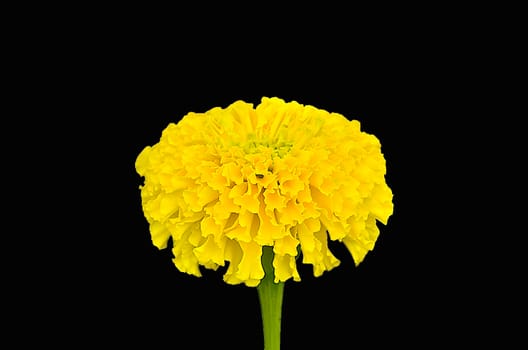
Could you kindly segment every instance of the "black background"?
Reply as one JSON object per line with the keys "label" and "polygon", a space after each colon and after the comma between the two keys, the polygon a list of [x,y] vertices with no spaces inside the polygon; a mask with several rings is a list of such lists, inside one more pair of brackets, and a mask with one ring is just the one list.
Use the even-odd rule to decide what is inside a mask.
{"label": "black background", "polygon": [[[141,21],[111,17],[103,25],[85,19],[72,33],[67,30],[76,19],[45,33],[32,32],[32,55],[24,55],[23,68],[30,72],[28,79],[17,82],[38,97],[22,103],[42,111],[31,117],[34,134],[25,138],[37,141],[30,164],[39,169],[38,185],[44,192],[30,219],[17,219],[30,242],[21,257],[20,269],[10,286],[17,301],[11,324],[54,344],[121,346],[144,344],[146,348],[200,348],[261,349],[263,345],[257,290],[223,283],[222,270],[205,272],[201,279],[176,271],[169,252],[153,247],[141,208],[139,186],[142,182],[133,165],[143,147],[157,143],[163,129],[189,112],[203,112],[215,106],[225,107],[237,100],[258,104],[262,96],[275,96],[339,113],[361,122],[362,129],[379,137],[387,163],[386,179],[394,194],[394,213],[381,231],[376,247],[357,268],[342,244],[330,245],[342,265],[316,279],[308,266],[299,266],[302,282],[286,282],[283,308],[282,339],[283,349],[395,346],[429,347],[506,339],[516,332],[514,327],[503,333],[498,323],[511,308],[504,297],[497,303],[495,290],[510,287],[508,276],[496,266],[496,252],[488,247],[490,227],[481,228],[491,186],[482,188],[473,172],[483,153],[475,132],[479,125],[471,88],[483,80],[476,58],[469,53],[470,36],[449,32],[440,20],[429,26],[427,18],[406,23],[397,21],[378,27],[376,22],[354,29],[347,14],[325,27],[313,18],[300,25],[288,26],[288,18],[281,18],[279,28],[266,22],[253,23],[248,20],[228,31],[202,30],[200,26],[173,25],[186,16],[181,14],[159,27],[141,27]],[[30,170],[25,188],[37,181]],[[245,36],[245,27],[254,29],[251,36]],[[31,341],[31,337],[17,337],[18,342]]]}

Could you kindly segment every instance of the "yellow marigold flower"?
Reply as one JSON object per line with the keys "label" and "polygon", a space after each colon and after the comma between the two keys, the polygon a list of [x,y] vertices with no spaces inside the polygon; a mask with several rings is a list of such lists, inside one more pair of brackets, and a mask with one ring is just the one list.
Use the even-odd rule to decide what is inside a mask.
{"label": "yellow marigold flower", "polygon": [[211,270],[229,263],[223,279],[228,283],[257,286],[264,276],[261,259],[264,246],[272,247],[275,282],[283,282],[289,279],[300,281],[296,259],[302,256],[301,263],[312,264],[315,277],[338,266],[340,262],[329,249],[328,240],[344,242],[357,266],[372,249],[379,235],[377,221],[386,224],[393,211],[392,192],[385,181],[386,164],[378,138],[360,130],[360,123],[355,120],[350,121],[340,114],[276,98],[264,97],[256,107],[240,100],[225,108],[213,108],[204,113],[188,113],[177,123],[170,123],[162,133],[159,143],[145,148],[138,156],[135,164],[138,174],[144,177],[144,184],[140,186],[143,210],[150,227],[153,244],[162,250],[172,237],[174,263],[180,271],[201,277],[200,265]]}

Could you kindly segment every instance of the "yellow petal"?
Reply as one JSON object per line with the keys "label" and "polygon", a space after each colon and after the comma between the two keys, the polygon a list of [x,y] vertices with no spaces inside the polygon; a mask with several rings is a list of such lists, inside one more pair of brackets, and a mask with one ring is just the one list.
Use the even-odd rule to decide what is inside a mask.
{"label": "yellow petal", "polygon": [[274,248],[274,252],[279,255],[285,255],[287,254],[292,256],[296,256],[297,254],[297,247],[299,243],[300,242],[296,239],[290,234],[286,234],[285,236],[279,239],[275,240]]}
{"label": "yellow petal", "polygon": [[198,260],[199,264],[206,265],[211,262],[217,265],[224,266],[224,257],[225,239],[220,241],[219,245],[211,234],[202,245],[196,248],[194,248],[193,252]]}
{"label": "yellow petal", "polygon": [[311,219],[307,219],[297,227],[297,231],[299,242],[301,245],[303,253],[307,253],[312,252],[316,249],[316,241],[314,233],[319,231],[321,227],[319,220]]}
{"label": "yellow petal", "polygon": [[314,233],[316,249],[303,257],[303,262],[313,264],[314,274],[315,278],[321,276],[324,272],[332,269],[340,264],[340,261],[332,254],[328,248],[327,241],[327,234],[324,229]]}
{"label": "yellow petal", "polygon": [[149,156],[152,149],[150,146],[146,146],[139,154],[135,162],[135,167],[138,174],[142,176],[144,176],[146,171],[149,166]]}
{"label": "yellow petal", "polygon": [[172,251],[174,256],[173,261],[176,267],[182,272],[201,277],[201,272],[199,268],[198,260],[195,255],[193,251],[195,247],[186,239],[182,239],[178,241],[175,241],[173,247]]}
{"label": "yellow petal", "polygon": [[262,247],[255,242],[240,242],[240,246],[242,251],[242,256],[236,273],[238,278],[241,280],[255,279],[259,280],[264,277],[264,271],[261,263]]}
{"label": "yellow petal", "polygon": [[258,186],[254,184],[248,184],[247,187],[247,192],[239,197],[234,197],[233,202],[238,205],[239,205],[243,208],[253,213],[258,213],[259,209],[259,201],[258,197],[259,193]]}
{"label": "yellow petal", "polygon": [[286,207],[279,211],[279,220],[281,224],[294,225],[303,220],[302,212],[302,208],[303,209],[302,205],[297,204],[295,199],[292,199],[287,202]]}
{"label": "yellow petal", "polygon": [[170,233],[167,229],[166,226],[157,221],[154,221],[150,226],[150,230],[152,241],[155,246],[160,249],[163,249],[167,247],[168,240],[170,237]]}
{"label": "yellow petal", "polygon": [[263,246],[267,245],[271,246],[275,239],[279,239],[286,235],[286,230],[284,225],[278,224],[275,219],[269,216],[265,209],[265,204],[261,203],[259,212],[258,216],[259,220],[259,226],[258,231],[254,240]]}
{"label": "yellow petal", "polygon": [[274,280],[275,283],[284,282],[291,278],[295,281],[300,281],[300,276],[297,269],[295,257],[288,255],[275,255],[273,260],[274,274],[275,275]]}
{"label": "yellow petal", "polygon": [[229,263],[228,268],[225,273],[223,277],[224,281],[229,284],[238,284],[244,281],[237,277],[237,272],[239,264],[242,258],[242,250],[239,243],[235,241],[231,240],[227,240],[225,246],[225,258]]}
{"label": "yellow petal", "polygon": [[160,201],[159,210],[161,217],[166,217],[172,214],[176,211],[178,210],[178,196],[174,194],[167,194],[161,197],[160,196]]}
{"label": "yellow petal", "polygon": [[264,201],[266,205],[266,210],[273,212],[274,208],[279,210],[285,207],[286,205],[286,200],[284,196],[282,196],[278,190],[270,189],[268,189],[264,191]]}
{"label": "yellow petal", "polygon": [[237,223],[228,232],[226,229],[226,236],[231,239],[234,239],[241,242],[248,242],[252,241],[253,236],[255,236],[258,230],[258,226],[259,222],[256,215],[246,210],[242,210],[238,216]]}
{"label": "yellow petal", "polygon": [[219,195],[217,191],[214,190],[208,186],[202,186],[198,191],[198,205],[203,208],[205,205],[217,199]]}

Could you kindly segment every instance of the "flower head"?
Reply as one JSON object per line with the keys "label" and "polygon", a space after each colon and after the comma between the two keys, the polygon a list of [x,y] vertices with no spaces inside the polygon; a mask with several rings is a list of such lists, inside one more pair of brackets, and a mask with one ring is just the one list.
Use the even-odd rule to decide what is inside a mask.
{"label": "flower head", "polygon": [[264,97],[257,107],[239,100],[226,108],[213,108],[204,113],[188,113],[177,123],[170,123],[162,133],[159,143],[145,147],[136,160],[136,170],[144,179],[144,184],[140,186],[143,211],[149,224],[153,245],[164,250],[172,237],[173,262],[180,271],[201,277],[200,265],[211,270],[228,264],[224,277],[225,283],[257,286],[264,276],[261,260],[263,246],[273,247],[275,281],[301,280],[297,268],[297,258],[302,257],[302,263],[313,265],[313,272],[316,277],[340,264],[329,249],[328,240],[345,243],[357,266],[374,246],[379,234],[377,221],[386,224],[393,210],[392,192],[385,181],[386,164],[378,138],[360,130],[360,123],[355,120],[350,121],[342,115],[299,103]]}

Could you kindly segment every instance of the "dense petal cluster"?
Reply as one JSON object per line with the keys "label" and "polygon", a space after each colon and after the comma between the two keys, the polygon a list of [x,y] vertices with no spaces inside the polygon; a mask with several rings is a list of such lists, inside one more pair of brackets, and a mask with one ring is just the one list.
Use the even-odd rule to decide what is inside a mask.
{"label": "dense petal cluster", "polygon": [[345,243],[357,266],[374,246],[379,234],[376,221],[386,224],[393,210],[392,193],[385,180],[386,165],[379,140],[374,136],[361,131],[359,122],[307,105],[264,97],[257,107],[239,100],[226,108],[216,107],[204,113],[188,113],[177,123],[170,123],[162,133],[159,143],[145,147],[136,160],[136,170],[144,179],[144,184],[140,186],[143,211],[149,224],[153,244],[163,250],[172,237],[173,262],[180,271],[201,277],[200,265],[211,270],[228,264],[224,277],[226,283],[256,286],[264,276],[261,260],[263,246],[273,246],[275,281],[301,280],[297,269],[297,257],[304,263],[313,265],[313,272],[316,277],[340,264],[329,249],[328,239]]}

